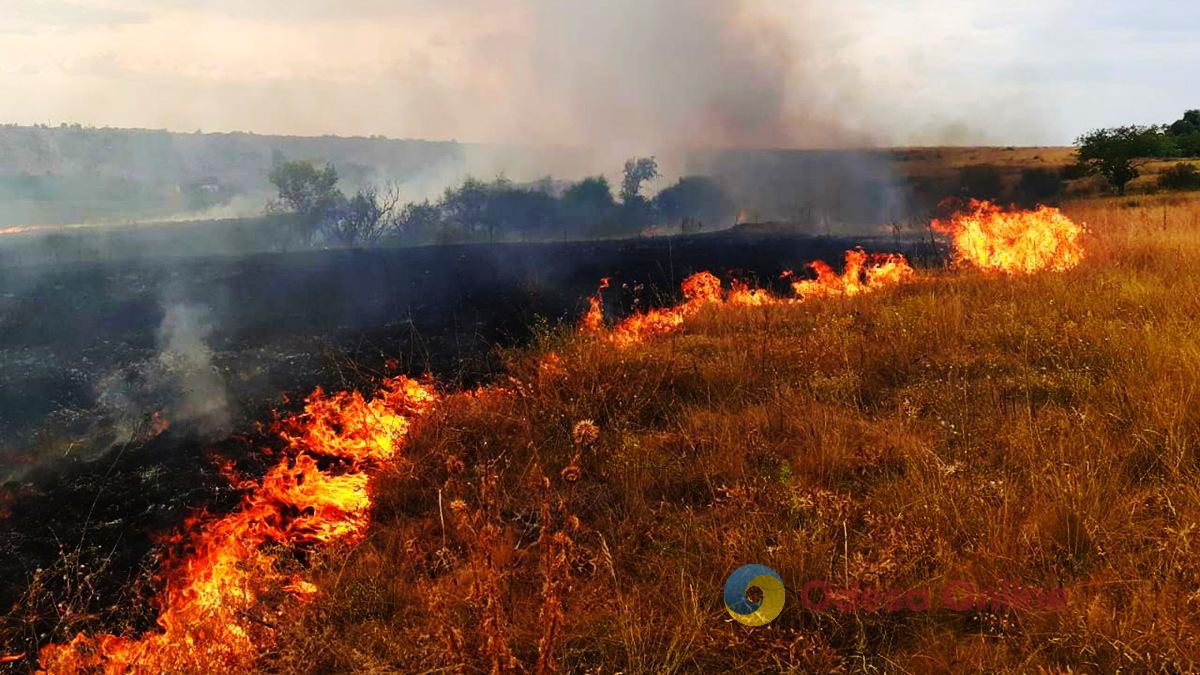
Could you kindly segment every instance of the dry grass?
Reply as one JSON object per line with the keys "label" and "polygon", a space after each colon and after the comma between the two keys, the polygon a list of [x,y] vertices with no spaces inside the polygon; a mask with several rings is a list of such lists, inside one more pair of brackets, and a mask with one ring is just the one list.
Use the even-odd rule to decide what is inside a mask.
{"label": "dry grass", "polygon": [[[708,670],[883,671],[1190,670],[1200,661],[1200,344],[1195,337],[1200,304],[1200,202],[1158,197],[1069,203],[1066,210],[1089,225],[1088,260],[1074,272],[1009,279],[966,272],[926,273],[920,282],[872,296],[787,307],[713,309],[690,321],[682,334],[623,351],[565,331],[546,335],[533,350],[510,353],[505,391],[453,396],[416,430],[410,450],[416,469],[380,477],[372,535],[356,547],[326,552],[311,562],[323,595],[292,623],[264,665],[276,670],[385,672],[543,670],[657,672]],[[812,612],[803,608],[795,592],[811,578],[913,589],[963,579],[990,586],[1005,580],[1067,589],[1063,611]],[[726,574],[750,561],[777,569],[790,588],[784,613],[767,627],[751,628],[729,621],[720,598]],[[594,419],[597,438],[576,425]]]}
{"label": "dry grass", "polygon": [[1075,148],[1066,146],[1040,147],[959,147],[949,146],[945,147],[924,147],[902,148],[889,151],[896,160],[901,171],[907,175],[925,175],[958,170],[965,166],[983,164],[1015,169],[1028,168],[1060,168],[1075,162]]}

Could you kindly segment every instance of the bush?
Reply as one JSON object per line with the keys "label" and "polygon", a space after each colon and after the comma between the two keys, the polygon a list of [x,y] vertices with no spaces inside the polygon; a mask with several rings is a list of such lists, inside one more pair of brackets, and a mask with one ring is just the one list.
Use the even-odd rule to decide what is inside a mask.
{"label": "bush", "polygon": [[1160,174],[1158,178],[1158,187],[1169,190],[1191,190],[1200,189],[1200,172],[1194,164],[1180,162]]}
{"label": "bush", "polygon": [[1174,136],[1173,139],[1180,155],[1187,157],[1200,157],[1200,131]]}
{"label": "bush", "polygon": [[1003,178],[1000,169],[993,165],[980,164],[963,167],[960,172],[960,191],[963,197],[987,200],[996,200],[1002,198],[1004,194]]}
{"label": "bush", "polygon": [[1041,203],[1047,203],[1053,201],[1063,192],[1063,181],[1062,174],[1057,170],[1045,168],[1028,168],[1022,170],[1017,189],[1017,199],[1022,205],[1031,206]]}
{"label": "bush", "polygon": [[1087,177],[1093,175],[1095,172],[1091,166],[1083,162],[1076,162],[1061,168],[1060,175],[1063,180],[1075,180]]}
{"label": "bush", "polygon": [[702,176],[687,176],[679,179],[677,183],[659,192],[653,201],[662,218],[672,222],[720,223],[731,218],[736,210],[731,199],[715,180]]}

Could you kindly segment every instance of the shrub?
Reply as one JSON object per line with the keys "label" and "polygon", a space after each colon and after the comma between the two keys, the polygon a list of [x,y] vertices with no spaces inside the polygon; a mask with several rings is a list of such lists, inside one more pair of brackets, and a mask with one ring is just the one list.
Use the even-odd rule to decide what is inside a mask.
{"label": "shrub", "polygon": [[960,172],[960,189],[962,196],[979,199],[994,200],[1001,198],[1004,192],[1003,178],[1000,169],[993,165],[980,164],[963,167]]}
{"label": "shrub", "polygon": [[1093,168],[1086,163],[1081,162],[1077,162],[1061,168],[1060,177],[1065,180],[1075,180],[1087,177],[1094,174]]}
{"label": "shrub", "polygon": [[1062,174],[1057,170],[1045,168],[1028,168],[1022,170],[1017,189],[1017,200],[1028,207],[1040,203],[1045,203],[1055,200],[1063,191],[1063,181]]}
{"label": "shrub", "polygon": [[1158,187],[1169,190],[1189,190],[1200,189],[1200,172],[1195,165],[1190,163],[1180,162],[1160,174],[1158,178]]}

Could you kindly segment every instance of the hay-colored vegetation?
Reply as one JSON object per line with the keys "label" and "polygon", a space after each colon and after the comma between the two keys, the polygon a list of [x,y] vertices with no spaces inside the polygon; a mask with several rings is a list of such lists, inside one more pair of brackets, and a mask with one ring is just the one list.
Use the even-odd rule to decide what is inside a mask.
{"label": "hay-colored vegetation", "polygon": [[[1189,670],[1200,660],[1200,348],[1195,332],[1200,309],[1200,203],[1172,196],[1069,202],[1067,213],[1090,226],[1085,263],[1071,272],[1010,278],[960,270],[925,271],[920,281],[875,295],[786,306],[711,309],[688,322],[682,333],[625,350],[565,330],[546,334],[533,349],[508,354],[510,378],[502,391],[452,395],[416,429],[405,466],[380,477],[371,536],[354,547],[324,552],[313,561],[321,594],[284,633],[264,665],[281,670],[374,672],[548,670],[608,672],[874,670],[878,671]],[[891,588],[938,587],[951,580],[1066,588],[1067,606],[1061,611],[814,612],[803,608],[796,592],[809,579],[850,580]],[[768,627],[750,628],[729,620],[720,597],[726,575],[751,561],[775,568],[789,586],[787,607]]]}

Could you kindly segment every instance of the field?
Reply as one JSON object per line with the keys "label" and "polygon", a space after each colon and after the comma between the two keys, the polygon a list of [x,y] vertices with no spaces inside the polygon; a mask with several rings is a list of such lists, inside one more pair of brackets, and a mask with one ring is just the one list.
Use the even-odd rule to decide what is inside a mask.
{"label": "field", "polygon": [[[295,410],[312,388],[370,390],[385,372],[433,373],[446,389],[471,387],[498,377],[504,366],[498,348],[527,344],[532,333],[563,321],[575,322],[602,275],[620,280],[608,295],[614,307],[674,301],[681,278],[701,269],[722,269],[768,285],[797,261],[824,258],[835,264],[852,240],[738,231],[710,235],[624,241],[446,246],[356,251],[295,251],[287,253],[95,262],[50,268],[0,269],[0,492],[0,605],[22,607],[6,616],[0,628],[0,652],[32,652],[42,630],[88,625],[142,630],[154,624],[153,572],[158,562],[154,541],[199,509],[221,514],[235,507],[242,491],[212,457],[224,457],[248,477],[261,476],[267,466],[255,447],[270,445],[273,410]],[[204,308],[195,338],[173,346],[161,334],[171,307]],[[229,416],[213,429],[206,409],[194,405],[218,392]],[[55,605],[68,597],[74,619],[61,624]],[[215,391],[194,385],[215,373],[223,385]],[[891,240],[862,242],[871,250],[892,246]],[[178,358],[178,346],[206,358]],[[67,570],[62,576],[37,570]]]}
{"label": "field", "polygon": [[[640,672],[708,669],[889,671],[1186,670],[1197,660],[1197,455],[1200,421],[1195,401],[1200,355],[1192,334],[1199,295],[1193,274],[1200,228],[1200,203],[1160,199],[1133,206],[1119,199],[1071,203],[1066,213],[1088,224],[1087,260],[1073,271],[1010,278],[963,270],[926,271],[919,281],[880,294],[786,307],[712,308],[689,320],[681,333],[622,351],[570,332],[547,333],[535,349],[509,353],[510,386],[499,396],[451,395],[415,429],[403,464],[380,477],[370,533],[359,545],[320,552],[312,578],[322,595],[286,627],[266,662],[275,669],[485,670],[544,664],[553,655],[562,669]],[[907,590],[964,579],[994,589],[1006,582],[1065,591],[1065,607],[1043,610],[809,611],[796,596],[802,584],[811,579]],[[775,568],[788,585],[787,607],[770,626],[749,628],[728,619],[719,593],[727,573],[751,561]],[[595,421],[597,435],[573,433],[583,420]],[[562,359],[551,373],[543,364],[551,351]]]}
{"label": "field", "polygon": [[[36,578],[3,626],[6,643],[27,650],[70,641],[77,631],[111,631],[131,638],[42,653],[44,658],[168,658],[177,635],[206,640],[176,667],[326,672],[535,671],[649,672],[711,670],[880,671],[1188,670],[1197,666],[1200,574],[1197,556],[1200,349],[1193,338],[1200,288],[1190,273],[1200,261],[1200,201],[1176,195],[1067,202],[1063,211],[1087,227],[1082,264],[1067,271],[1006,275],[928,261],[910,280],[875,292],[788,304],[696,304],[678,329],[621,344],[568,323],[535,327],[531,343],[498,351],[501,375],[424,383],[435,403],[414,400],[408,388],[376,399],[315,398],[300,416],[275,426],[262,461],[244,460],[205,474],[243,487],[212,502],[215,511],[282,510],[262,521],[283,533],[252,535],[236,564],[198,582],[179,566],[167,566],[169,620],[152,629],[156,577],[148,572],[135,587],[97,592],[94,575],[66,559],[46,572],[70,577],[69,597],[46,602]],[[770,566],[788,587],[782,615],[754,628],[731,620],[721,600],[727,575],[749,562]],[[296,505],[287,494],[256,501],[251,483],[280,457],[285,474],[316,460],[299,485],[339,487],[338,496]],[[728,246],[700,245],[701,237],[670,280],[710,263],[756,268],[765,284],[783,261],[752,256],[731,263]],[[230,518],[210,517],[189,524],[177,555],[199,561]],[[932,589],[929,608],[879,607],[851,588],[904,592]],[[954,607],[943,591],[965,584],[996,592]],[[381,423],[397,454],[368,461],[343,452],[373,452]],[[825,582],[839,604],[805,603],[810,582]],[[586,276],[634,258],[627,251],[600,256]],[[1013,587],[1044,593],[1032,608],[1011,600]],[[587,307],[581,276],[575,302],[555,304],[568,316]],[[386,366],[378,365],[351,382],[368,392]],[[790,251],[829,260],[833,241]],[[761,240],[746,250],[779,252],[782,243]],[[135,605],[136,611],[97,606],[98,598]],[[342,480],[365,486],[350,505]]]}
{"label": "field", "polygon": [[[681,333],[624,350],[570,332],[546,333],[536,349],[509,353],[510,384],[500,396],[449,395],[414,431],[404,462],[379,478],[371,530],[360,544],[320,552],[312,578],[322,594],[282,634],[265,663],[286,670],[487,670],[545,666],[610,672],[831,670],[874,671],[1189,670],[1197,664],[1200,574],[1197,553],[1200,350],[1193,335],[1200,294],[1193,271],[1200,262],[1200,204],[1194,201],[1109,199],[1068,204],[1066,212],[1089,226],[1086,261],[1073,271],[1006,278],[961,269],[926,271],[913,283],[873,295],[786,307],[711,308],[688,320]],[[797,596],[807,580],[901,589],[943,586],[958,579],[995,589],[1006,583],[1065,591],[1065,606],[1041,610],[809,611]],[[782,615],[768,626],[752,628],[730,621],[719,599],[726,574],[752,561],[777,569],[790,591]],[[562,360],[551,372],[543,364],[551,351]],[[594,420],[596,437],[576,427]]]}

